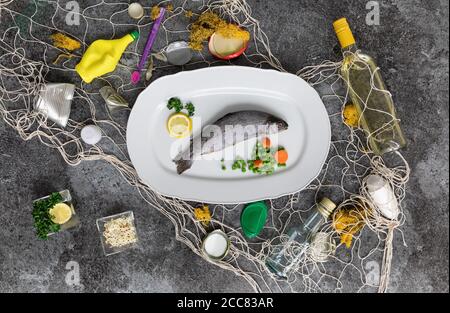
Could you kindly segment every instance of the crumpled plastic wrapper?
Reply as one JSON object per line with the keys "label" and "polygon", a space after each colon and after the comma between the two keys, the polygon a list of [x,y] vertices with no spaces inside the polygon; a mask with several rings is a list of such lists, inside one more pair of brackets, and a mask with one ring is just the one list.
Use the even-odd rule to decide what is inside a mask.
{"label": "crumpled plastic wrapper", "polygon": [[119,95],[115,89],[109,86],[103,86],[99,91],[106,104],[108,109],[110,113],[113,113],[122,109],[129,108],[129,104],[128,103],[123,97]]}
{"label": "crumpled plastic wrapper", "polygon": [[58,125],[62,127],[66,126],[68,121],[71,109],[71,104],[73,99],[75,87],[73,84],[63,83],[46,83],[41,89],[38,96],[37,100],[34,105],[34,109],[38,112],[40,112],[47,116],[47,118],[54,122]]}

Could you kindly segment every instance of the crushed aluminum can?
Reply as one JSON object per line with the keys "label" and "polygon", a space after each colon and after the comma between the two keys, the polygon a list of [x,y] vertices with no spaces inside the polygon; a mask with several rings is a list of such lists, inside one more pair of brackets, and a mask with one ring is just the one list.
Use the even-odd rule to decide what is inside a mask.
{"label": "crushed aluminum can", "polygon": [[49,119],[62,127],[66,126],[69,118],[75,87],[73,84],[63,83],[47,83],[40,90],[37,100],[34,104],[35,111],[42,113]]}
{"label": "crushed aluminum can", "polygon": [[122,109],[130,108],[128,103],[123,97],[119,95],[115,89],[109,86],[103,86],[99,91],[106,104],[108,109],[110,113],[113,113]]}

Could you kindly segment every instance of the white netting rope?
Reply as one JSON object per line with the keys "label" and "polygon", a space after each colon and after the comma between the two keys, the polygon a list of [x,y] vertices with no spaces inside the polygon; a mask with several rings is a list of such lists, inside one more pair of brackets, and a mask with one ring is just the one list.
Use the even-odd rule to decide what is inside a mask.
{"label": "white netting rope", "polygon": [[[389,167],[381,157],[374,156],[368,148],[367,140],[362,131],[342,125],[342,109],[348,100],[348,90],[342,88],[345,84],[338,71],[342,63],[327,61],[315,66],[308,66],[295,73],[320,91],[323,100],[330,112],[330,121],[340,129],[333,137],[329,156],[321,173],[305,190],[281,199],[270,200],[269,222],[263,234],[255,240],[247,241],[233,219],[241,206],[216,205],[211,207],[212,217],[211,226],[207,229],[194,217],[192,204],[181,200],[164,197],[153,191],[139,179],[127,155],[125,139],[126,124],[117,121],[108,113],[102,118],[98,118],[97,109],[101,112],[107,112],[105,106],[99,107],[92,98],[99,95],[92,86],[82,84],[76,90],[74,106],[88,110],[88,117],[78,120],[70,120],[64,130],[33,111],[33,103],[49,72],[74,72],[73,67],[82,55],[74,53],[74,57],[59,64],[52,64],[50,55],[55,56],[66,52],[52,46],[46,38],[36,38],[35,31],[62,32],[80,41],[85,49],[91,40],[87,40],[89,25],[104,21],[110,25],[110,38],[117,37],[116,28],[134,25],[115,22],[115,14],[125,14],[128,3],[99,1],[95,4],[83,9],[80,16],[85,25],[83,33],[72,34],[58,25],[57,17],[66,14],[67,10],[57,1],[30,1],[28,12],[11,10],[11,1],[1,0],[0,5],[2,23],[0,41],[0,113],[5,123],[15,129],[23,140],[39,139],[43,144],[58,150],[67,163],[74,166],[83,161],[103,160],[114,166],[129,184],[133,185],[148,204],[162,213],[174,224],[176,239],[184,243],[198,255],[203,257],[200,248],[202,239],[209,229],[221,228],[229,235],[232,243],[230,252],[225,260],[213,263],[233,272],[247,281],[255,291],[361,291],[372,290],[385,291],[388,285],[393,249],[394,230],[403,235],[399,227],[403,225],[405,218],[402,211],[397,221],[388,220],[373,210],[367,192],[362,186],[364,177],[371,173],[382,175],[393,187],[401,207],[410,171],[408,164],[398,151],[394,162],[399,166]],[[319,263],[308,257],[296,265],[293,273],[286,282],[270,275],[264,264],[266,256],[272,251],[271,242],[285,241],[288,228],[301,222],[312,207],[298,208],[300,197],[317,201],[320,194],[326,191],[337,191],[345,201],[337,208],[363,206],[365,212],[361,218],[365,223],[364,229],[355,235],[351,249],[347,249],[340,244],[335,255],[329,255],[327,263]],[[159,5],[173,4],[174,9],[163,22],[160,37],[165,38],[165,45],[182,35],[185,40],[189,31],[186,25],[176,28],[174,21],[181,19],[188,10],[193,10],[195,16],[206,9],[212,10],[251,31],[254,46],[244,57],[250,65],[259,67],[268,66],[285,72],[280,62],[271,52],[269,40],[252,14],[249,4],[244,0],[222,0],[197,2],[185,1],[162,1]],[[119,92],[125,93],[143,90],[131,85],[128,80],[140,55],[136,49],[131,52],[126,52],[122,62],[114,73],[102,77],[99,81],[116,87]],[[100,143],[87,149],[80,139],[80,129],[88,123],[93,123],[102,128],[104,137]],[[211,65],[218,62],[200,53],[189,65]],[[382,265],[376,279],[368,279],[371,269],[367,265],[374,261]],[[171,70],[173,66],[160,62],[155,62],[154,71]],[[47,13],[51,11],[51,18],[40,21],[38,16],[44,8]],[[90,15],[90,10],[100,8],[107,18]],[[37,61],[30,56],[30,51],[40,51],[43,57]],[[330,221],[324,229],[339,238]],[[138,26],[140,30],[148,29],[150,22]],[[165,48],[164,43],[159,47],[161,51]],[[114,13],[107,15],[107,9]]]}

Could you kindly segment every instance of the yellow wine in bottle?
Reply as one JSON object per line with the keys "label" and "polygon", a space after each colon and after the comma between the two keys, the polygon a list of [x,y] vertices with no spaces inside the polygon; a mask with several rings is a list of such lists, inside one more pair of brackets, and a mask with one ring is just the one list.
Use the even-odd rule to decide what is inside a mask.
{"label": "yellow wine in bottle", "polygon": [[374,153],[378,155],[382,155],[388,152],[395,151],[405,146],[406,142],[397,117],[391,94],[387,90],[383,81],[380,71],[372,57],[362,52],[357,48],[353,34],[346,19],[342,18],[333,23],[334,28],[342,49],[344,58],[341,70],[341,74],[348,85],[350,98],[357,110],[360,118],[359,122],[368,137],[369,146]]}

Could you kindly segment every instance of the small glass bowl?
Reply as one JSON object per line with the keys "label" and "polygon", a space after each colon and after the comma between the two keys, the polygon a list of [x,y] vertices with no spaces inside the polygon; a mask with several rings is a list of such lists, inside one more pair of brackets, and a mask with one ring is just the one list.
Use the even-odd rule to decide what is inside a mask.
{"label": "small glass bowl", "polygon": [[[127,211],[122,213],[121,213],[101,218],[97,219],[96,222],[100,237],[102,246],[105,256],[109,256],[115,254],[137,247],[139,240],[135,223],[134,215],[132,211]],[[110,221],[120,218],[126,218],[131,217],[131,224],[136,234],[136,241],[122,246],[116,247],[109,245],[105,240],[103,234],[105,230],[105,224]]]}
{"label": "small glass bowl", "polygon": [[[59,232],[67,230],[75,227],[80,224],[80,220],[74,209],[74,205],[73,204],[71,195],[69,190],[65,189],[67,190],[59,191],[59,193],[62,197],[62,203],[66,204],[71,208],[72,214],[71,218],[65,223],[60,225],[60,229]],[[33,204],[38,201],[44,200],[48,199],[50,196],[50,195],[43,197],[42,197],[33,201]],[[56,233],[48,233],[48,236],[52,236]]]}

